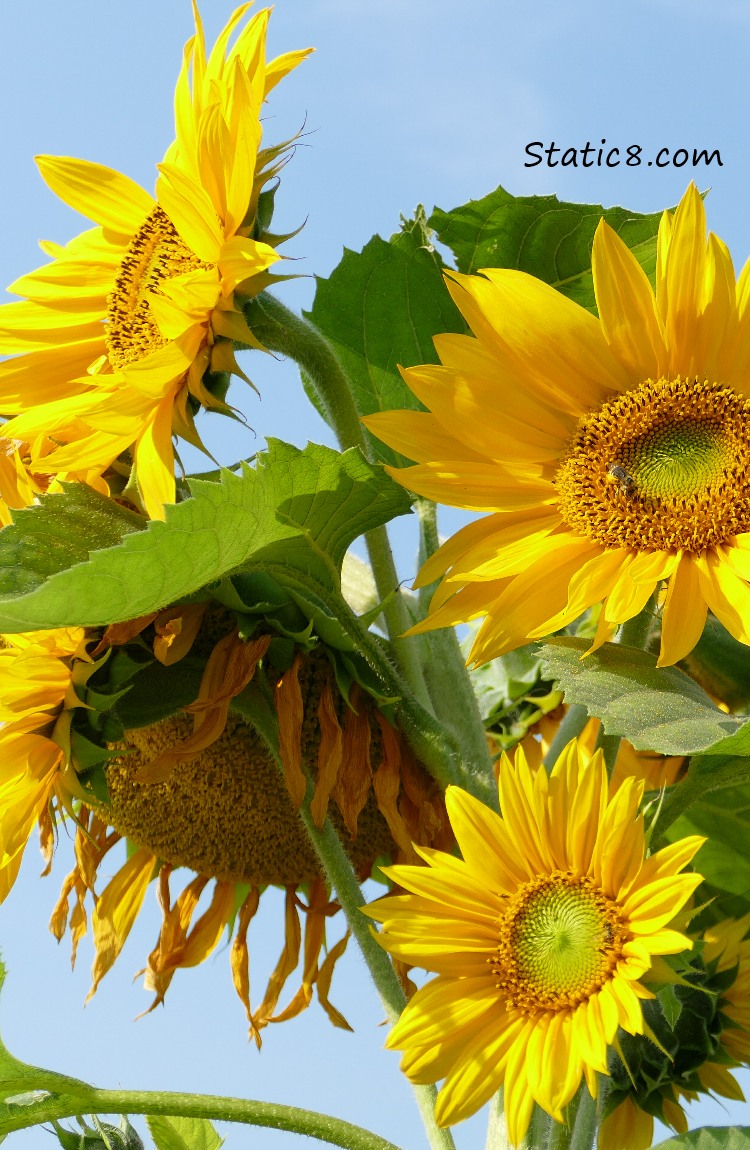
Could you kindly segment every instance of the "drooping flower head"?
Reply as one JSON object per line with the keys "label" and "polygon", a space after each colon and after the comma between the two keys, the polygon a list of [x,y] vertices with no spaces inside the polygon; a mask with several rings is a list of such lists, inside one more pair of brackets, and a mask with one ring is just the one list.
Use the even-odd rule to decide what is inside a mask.
{"label": "drooping flower head", "polygon": [[597,1074],[608,1074],[608,1054],[619,1028],[634,1035],[644,1030],[641,1002],[654,997],[645,984],[657,956],[682,952],[692,943],[673,923],[700,880],[699,874],[680,874],[704,840],[692,836],[647,857],[642,815],[637,813],[644,786],[628,778],[611,799],[601,751],[588,762],[571,742],[550,774],[530,769],[520,748],[512,760],[506,756],[499,774],[501,817],[458,788],[449,787],[445,800],[462,859],[431,849],[417,848],[427,866],[386,867],[387,876],[409,893],[388,897],[367,907],[367,913],[383,925],[378,940],[397,958],[438,975],[412,997],[386,1043],[404,1052],[401,1068],[414,1083],[444,1081],[436,1106],[437,1123],[448,1126],[470,1116],[503,1085],[510,1140],[518,1146],[528,1127],[534,1100],[559,1122],[584,1077],[592,1096],[597,1094]]}
{"label": "drooping flower head", "polygon": [[[308,54],[294,51],[267,63],[264,51],[268,9],[244,23],[249,3],[236,9],[208,55],[198,11],[195,7],[196,36],[187,43],[175,96],[175,139],[159,168],[155,199],[124,175],[95,163],[62,157],[37,157],[41,173],[54,193],[97,225],[64,245],[43,244],[52,262],[14,282],[10,289],[27,299],[0,307],[0,352],[16,357],[0,365],[0,412],[16,415],[3,434],[32,444],[33,470],[55,473],[104,468],[123,452],[131,450],[144,507],[152,517],[163,517],[163,503],[175,501],[173,433],[201,446],[193,416],[200,406],[226,411],[221,394],[212,392],[203,380],[207,372],[237,372],[232,340],[258,346],[242,317],[241,304],[270,283],[268,271],[280,257],[265,235],[257,209],[263,187],[278,171],[285,146],[262,150],[260,113],[267,93]],[[50,435],[60,444],[55,451],[40,452],[40,437]]]}
{"label": "drooping flower head", "polygon": [[420,586],[444,577],[419,631],[485,616],[470,657],[480,663],[561,628],[594,604],[603,603],[594,648],[643,608],[656,587],[664,581],[660,666],[676,663],[698,643],[709,608],[736,639],[750,644],[750,264],[737,281],[726,245],[706,231],[704,206],[692,184],[674,213],[665,212],[659,227],[655,293],[634,254],[603,219],[598,226],[593,245],[593,275],[599,319],[542,281],[517,270],[488,269],[476,276],[448,272],[448,288],[474,335],[441,335],[435,342],[442,366],[411,367],[402,374],[428,412],[399,411],[372,415],[364,421],[374,433],[417,464],[391,473],[408,488],[436,501],[492,514],[460,530],[421,568]]}
{"label": "drooping flower head", "polygon": [[[251,1035],[260,1046],[262,1030],[271,1022],[295,1017],[317,997],[334,1025],[349,1026],[328,997],[334,965],[346,946],[348,934],[332,943],[325,924],[338,910],[297,814],[310,777],[314,787],[309,811],[319,827],[328,815],[341,834],[360,877],[369,877],[378,859],[412,860],[412,839],[446,847],[452,841],[440,789],[415,758],[368,688],[358,681],[358,659],[348,650],[345,658],[300,626],[300,643],[263,625],[246,640],[239,636],[236,615],[205,602],[173,608],[87,636],[80,629],[9,637],[0,653],[0,762],[0,902],[10,892],[33,827],[38,823],[49,871],[57,827],[62,819],[75,831],[75,864],[65,880],[49,926],[59,941],[69,930],[74,958],[90,923],[95,947],[92,995],[119,955],[155,879],[163,919],[159,937],[145,964],[145,987],[155,995],[150,1009],[163,1001],[177,969],[199,964],[215,950],[228,928],[234,935],[230,957],[234,985],[246,1011]],[[262,1000],[251,1005],[248,933],[266,886],[285,889],[283,949]],[[279,728],[280,766],[257,728],[229,705],[251,686]],[[302,957],[300,987],[282,1009],[279,997]],[[106,874],[126,838],[133,850]],[[181,866],[193,874],[175,892]]]}

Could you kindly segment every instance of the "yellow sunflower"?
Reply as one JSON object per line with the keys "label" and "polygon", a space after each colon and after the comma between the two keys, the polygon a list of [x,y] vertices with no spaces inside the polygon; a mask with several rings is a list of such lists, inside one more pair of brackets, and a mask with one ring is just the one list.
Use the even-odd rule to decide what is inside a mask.
{"label": "yellow sunflower", "polygon": [[17,876],[27,841],[35,825],[40,822],[42,848],[47,864],[51,861],[54,811],[67,805],[69,791],[63,780],[69,757],[66,720],[67,709],[75,705],[73,666],[83,667],[83,679],[90,669],[91,660],[85,654],[84,632],[80,627],[0,637],[0,724],[0,901],[7,895]]}
{"label": "yellow sunflower", "polygon": [[674,664],[697,644],[709,608],[737,640],[750,644],[750,264],[736,281],[728,248],[711,233],[706,241],[704,207],[697,189],[691,184],[674,214],[664,213],[659,227],[655,294],[638,260],[603,219],[593,241],[593,274],[599,319],[537,278],[516,270],[488,269],[476,276],[448,272],[448,288],[475,336],[441,335],[434,340],[442,366],[420,366],[403,371],[408,385],[429,410],[386,412],[365,419],[371,431],[417,464],[392,473],[403,485],[430,499],[492,514],[460,530],[421,568],[420,586],[444,577],[419,631],[486,616],[470,655],[478,664],[563,627],[595,603],[603,603],[594,648],[642,610],[655,588],[664,580],[660,665]]}
{"label": "yellow sunflower", "polygon": [[396,958],[438,974],[414,995],[388,1038],[387,1047],[404,1051],[401,1067],[412,1082],[429,1083],[444,1079],[435,1115],[440,1126],[454,1124],[474,1113],[502,1086],[511,1143],[519,1145],[528,1127],[534,1100],[559,1123],[584,1076],[592,1097],[597,1094],[597,1074],[608,1074],[608,1054],[619,1028],[636,1035],[644,1030],[641,1000],[654,997],[644,984],[658,955],[679,953],[692,944],[672,923],[702,878],[694,873],[680,874],[704,840],[691,836],[646,858],[643,819],[637,812],[644,786],[629,778],[610,799],[605,765],[600,751],[587,763],[574,742],[569,744],[551,774],[531,771],[521,750],[503,763],[498,784],[502,818],[457,787],[447,789],[446,806],[464,860],[433,850],[417,848],[427,865],[386,867],[386,874],[409,893],[384,898],[365,911],[383,925],[377,938]]}
{"label": "yellow sunflower", "polygon": [[[232,979],[258,1046],[265,1026],[297,1016],[316,997],[335,1026],[349,1027],[329,998],[332,973],[348,941],[348,932],[332,943],[326,924],[338,910],[297,813],[306,790],[305,770],[315,782],[310,811],[319,828],[328,814],[341,835],[359,875],[367,879],[379,858],[413,861],[412,839],[449,849],[452,841],[440,788],[411,753],[403,737],[358,682],[336,677],[328,648],[309,638],[305,651],[265,629],[246,642],[239,637],[235,616],[200,602],[109,627],[102,637],[76,629],[4,637],[0,658],[0,902],[8,895],[17,875],[26,844],[37,822],[48,874],[59,823],[74,827],[74,859],[49,925],[58,941],[70,932],[74,960],[90,924],[95,948],[91,995],[118,958],[155,879],[162,915],[160,934],[145,964],[144,985],[154,996],[150,1010],[163,1001],[176,971],[202,963],[230,931]],[[261,1001],[251,1005],[248,932],[266,886],[285,889],[283,948]],[[277,715],[283,774],[255,728],[229,706],[258,677]],[[134,692],[138,702],[129,704],[134,724],[123,732],[116,705]],[[300,986],[286,1005],[279,1006],[283,988],[301,962]],[[105,872],[127,839],[132,848],[105,878]],[[142,714],[155,706],[169,717],[153,722]],[[179,868],[187,868],[188,878],[176,889]],[[113,718],[121,737],[108,738]]]}
{"label": "yellow sunflower", "polygon": [[[196,36],[187,43],[175,96],[176,138],[159,167],[155,199],[123,174],[97,164],[71,158],[42,156],[37,159],[43,178],[58,196],[97,225],[64,245],[42,244],[52,262],[16,281],[9,289],[26,299],[0,307],[0,352],[15,357],[0,365],[0,411],[14,415],[3,434],[32,444],[32,470],[51,473],[103,468],[130,448],[145,508],[155,518],[175,496],[173,433],[200,445],[193,418],[198,406],[228,410],[204,384],[205,371],[237,372],[232,340],[258,345],[242,318],[241,301],[259,292],[271,281],[267,270],[281,257],[263,239],[257,213],[260,191],[279,168],[284,146],[261,151],[260,113],[267,93],[307,55],[307,51],[290,52],[266,64],[265,41],[269,10],[263,10],[242,26],[249,4],[236,8],[208,57],[199,15],[195,7]],[[57,441],[57,450],[42,453],[38,445],[47,434]],[[228,40],[240,28],[232,48]]]}

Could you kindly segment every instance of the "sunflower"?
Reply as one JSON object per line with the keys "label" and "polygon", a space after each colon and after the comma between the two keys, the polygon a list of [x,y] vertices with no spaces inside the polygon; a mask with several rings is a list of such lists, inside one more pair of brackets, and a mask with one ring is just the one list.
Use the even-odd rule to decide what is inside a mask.
{"label": "sunflower", "polygon": [[[95,949],[91,995],[116,961],[154,880],[162,913],[162,929],[145,965],[145,986],[154,996],[150,1010],[163,1001],[176,970],[203,962],[230,930],[232,978],[257,1045],[267,1024],[293,1017],[310,1004],[314,991],[334,1026],[349,1027],[328,996],[334,965],[346,947],[348,933],[328,947],[325,924],[338,910],[297,814],[306,789],[306,771],[314,782],[310,813],[319,827],[328,815],[340,833],[361,879],[369,877],[378,859],[412,860],[412,839],[449,847],[451,840],[441,794],[369,690],[358,682],[356,661],[307,635],[298,644],[264,626],[248,640],[240,638],[235,615],[209,602],[173,608],[96,634],[78,629],[7,637],[0,653],[0,749],[4,766],[0,782],[0,898],[10,893],[26,843],[38,821],[48,872],[59,822],[74,826],[74,862],[53,912],[50,927],[59,942],[69,930],[74,960],[90,923]],[[285,890],[284,945],[261,1002],[250,1006],[248,930],[269,884]],[[283,768],[280,773],[264,739],[244,714],[230,712],[231,703],[251,686],[257,701],[273,700]],[[285,984],[303,955],[300,987],[282,1009],[278,1004]],[[101,877],[126,840],[131,849],[105,881]],[[194,873],[175,891],[175,869],[182,867]]]}
{"label": "sunflower", "polygon": [[672,665],[699,641],[709,608],[737,640],[750,644],[750,289],[750,264],[736,282],[729,251],[712,233],[706,241],[704,206],[692,184],[674,213],[665,212],[659,226],[655,294],[638,260],[603,219],[594,236],[592,265],[599,319],[539,279],[517,270],[489,268],[477,276],[447,272],[450,293],[475,336],[441,335],[434,341],[442,364],[404,370],[405,381],[429,410],[382,412],[364,420],[371,431],[417,464],[391,473],[405,486],[430,499],[491,514],[460,530],[427,561],[418,577],[422,587],[443,576],[420,631],[486,616],[470,655],[477,664],[560,629],[594,604],[603,603],[593,650],[642,609],[664,580],[660,665]]}
{"label": "sunflower", "polygon": [[645,1036],[626,1037],[611,1064],[612,1086],[605,1103],[604,1119],[599,1135],[600,1150],[647,1150],[652,1142],[656,1117],[682,1135],[689,1128],[682,1103],[692,1102],[709,1093],[736,1101],[745,1101],[743,1092],[731,1070],[750,1061],[750,1008],[747,1001],[750,984],[750,942],[745,938],[750,922],[750,915],[738,920],[724,920],[706,929],[688,967],[674,981],[673,994],[678,1008],[669,1021],[655,1000],[644,1005],[653,1041]]}
{"label": "sunflower", "polygon": [[[269,10],[263,10],[242,26],[249,3],[234,11],[208,58],[199,14],[195,7],[196,36],[187,43],[175,95],[176,137],[160,165],[155,198],[124,175],[97,164],[70,158],[44,156],[36,158],[43,178],[58,196],[97,225],[64,245],[42,244],[52,262],[16,281],[9,289],[26,299],[0,307],[0,352],[15,357],[0,365],[0,410],[12,418],[2,434],[32,444],[32,471],[51,473],[102,469],[130,449],[144,507],[152,517],[163,517],[163,504],[175,501],[173,433],[201,446],[193,417],[199,406],[229,412],[205,373],[241,372],[234,359],[233,340],[259,346],[244,322],[240,304],[272,282],[268,271],[278,259],[258,212],[262,189],[281,166],[285,145],[261,151],[260,111],[267,93],[308,54],[304,51],[290,52],[266,64],[265,39]],[[42,452],[38,444],[49,434],[57,442],[56,450]],[[240,32],[230,50],[229,39],[239,26]]]}
{"label": "sunflower", "polygon": [[550,774],[531,771],[521,750],[503,762],[498,783],[502,818],[460,789],[451,786],[446,793],[447,813],[464,860],[434,850],[417,848],[427,866],[390,866],[384,873],[409,893],[384,898],[365,911],[383,926],[377,938],[394,957],[438,974],[411,999],[387,1040],[387,1047],[404,1051],[401,1068],[413,1082],[445,1080],[436,1104],[436,1120],[446,1126],[470,1116],[503,1085],[510,1141],[520,1145],[529,1123],[534,1100],[559,1123],[583,1076],[593,1097],[597,1095],[597,1074],[608,1073],[608,1053],[620,1028],[633,1035],[644,1031],[641,1001],[654,997],[644,984],[658,955],[680,953],[692,943],[672,922],[700,881],[700,875],[680,873],[704,840],[686,838],[646,859],[643,817],[637,814],[643,786],[629,778],[611,799],[601,752],[588,761],[571,742]]}

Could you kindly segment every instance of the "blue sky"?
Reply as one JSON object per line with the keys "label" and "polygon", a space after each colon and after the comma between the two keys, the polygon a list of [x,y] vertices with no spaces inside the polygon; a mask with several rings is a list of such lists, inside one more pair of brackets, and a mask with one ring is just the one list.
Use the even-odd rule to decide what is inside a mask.
{"label": "blue sky", "polygon": [[[305,136],[285,172],[277,200],[276,231],[307,225],[288,250],[303,278],[283,288],[282,297],[291,307],[309,306],[316,275],[328,275],[346,247],[358,250],[375,231],[388,236],[418,202],[449,208],[501,185],[516,194],[545,194],[651,212],[678,201],[690,176],[711,192],[707,202],[710,225],[731,246],[738,269],[750,251],[747,193],[750,159],[741,84],[747,69],[750,11],[742,0],[577,0],[528,0],[524,6],[496,0],[379,0],[278,0],[271,22],[271,52],[314,44],[318,51],[277,89],[267,112],[266,139],[283,140],[305,125]],[[85,940],[75,975],[69,969],[67,943],[58,949],[45,926],[68,862],[70,844],[63,839],[54,876],[39,881],[40,860],[32,843],[18,884],[0,913],[0,945],[10,969],[2,1016],[3,1034],[16,1054],[101,1084],[231,1093],[313,1107],[368,1125],[408,1150],[425,1147],[418,1118],[394,1056],[382,1051],[381,1015],[353,946],[334,981],[333,999],[357,1028],[354,1036],[331,1029],[318,1009],[268,1032],[261,1056],[246,1041],[243,1013],[231,987],[226,949],[196,971],[178,972],[163,1009],[136,1023],[132,1020],[149,1002],[132,973],[141,968],[156,938],[158,923],[154,898],[96,998],[84,1009],[90,951]],[[192,28],[189,0],[1,0],[0,106],[4,107],[0,277],[6,284],[41,262],[38,239],[66,240],[86,225],[47,190],[32,164],[35,152],[80,156],[119,168],[152,190],[155,168],[172,136],[172,93],[183,45]],[[293,368],[253,354],[245,365],[262,393],[234,392],[259,439],[217,419],[206,435],[224,462],[255,451],[266,433],[301,444],[309,438],[330,442],[329,433],[304,399]],[[578,148],[605,138],[610,146],[642,145],[645,159],[663,148],[720,149],[723,168],[524,168],[526,143],[535,140]],[[251,929],[253,976],[256,998],[278,955],[282,910],[279,900],[267,897],[262,918]],[[233,1132],[228,1144],[282,1150],[297,1144],[289,1134]],[[211,38],[233,9],[230,0],[203,0],[202,11]],[[406,521],[396,532],[400,570],[412,572],[413,526]],[[455,1130],[460,1150],[482,1144],[482,1121],[478,1118]],[[694,1122],[728,1122],[719,1107],[704,1107]],[[13,1135],[18,1148],[45,1145],[43,1133]],[[731,1108],[733,1121],[749,1121],[742,1109]]]}

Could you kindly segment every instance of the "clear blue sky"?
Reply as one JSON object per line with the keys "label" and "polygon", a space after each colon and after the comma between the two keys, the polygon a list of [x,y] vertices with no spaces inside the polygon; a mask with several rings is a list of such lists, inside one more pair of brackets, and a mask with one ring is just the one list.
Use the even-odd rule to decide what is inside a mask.
{"label": "clear blue sky", "polygon": [[[273,93],[266,128],[267,140],[285,139],[305,123],[306,136],[282,177],[275,231],[291,230],[307,219],[303,232],[288,248],[305,276],[328,275],[344,247],[359,249],[375,231],[388,236],[418,202],[449,208],[501,185],[516,194],[555,194],[565,199],[653,211],[678,201],[689,178],[712,190],[707,203],[710,226],[731,245],[738,269],[750,251],[747,193],[750,173],[746,115],[740,92],[747,70],[750,10],[744,0],[528,0],[525,5],[494,0],[385,0],[278,0],[269,31],[272,54],[311,44],[319,50]],[[91,944],[82,943],[78,970],[70,975],[67,941],[58,949],[45,926],[71,855],[63,833],[55,875],[40,881],[37,848],[31,844],[20,881],[0,913],[0,943],[10,971],[2,1009],[2,1032],[16,1055],[107,1085],[232,1093],[321,1109],[369,1126],[407,1150],[424,1150],[421,1126],[394,1056],[382,1051],[381,1015],[353,946],[334,983],[333,1000],[357,1028],[354,1036],[333,1030],[315,1006],[294,1022],[269,1029],[261,1056],[245,1040],[244,1014],[232,990],[226,948],[196,971],[177,972],[164,1008],[135,1024],[148,999],[132,974],[142,966],[159,930],[153,897],[118,962],[84,1012]],[[80,156],[118,168],[153,190],[154,170],[172,136],[172,91],[191,21],[189,0],[1,0],[0,105],[3,109],[0,277],[5,284],[41,262],[38,239],[65,241],[86,225],[47,191],[31,159],[37,152]],[[263,395],[234,393],[260,437],[268,433],[302,445],[308,438],[330,441],[327,430],[304,399],[293,369],[256,354],[246,365]],[[721,149],[723,168],[524,168],[524,146],[535,139],[572,148],[604,138],[613,146],[641,145],[647,158],[662,148]],[[282,907],[267,896],[262,917],[252,925],[252,974],[256,997],[279,953]],[[226,463],[257,449],[233,425],[217,420],[210,444]],[[228,1145],[284,1150],[300,1144],[290,1135],[234,1130]],[[232,11],[231,0],[204,0],[202,11],[211,38]],[[281,297],[295,308],[309,305],[314,285],[309,277],[286,286]],[[460,1150],[483,1144],[483,1123],[479,1117],[455,1130]],[[400,568],[409,575],[415,538],[408,522],[397,533]],[[48,1136],[38,1131],[12,1136],[16,1147],[43,1147]],[[704,1106],[693,1124],[730,1121],[718,1106]],[[746,1109],[732,1106],[732,1121],[749,1121]]]}

